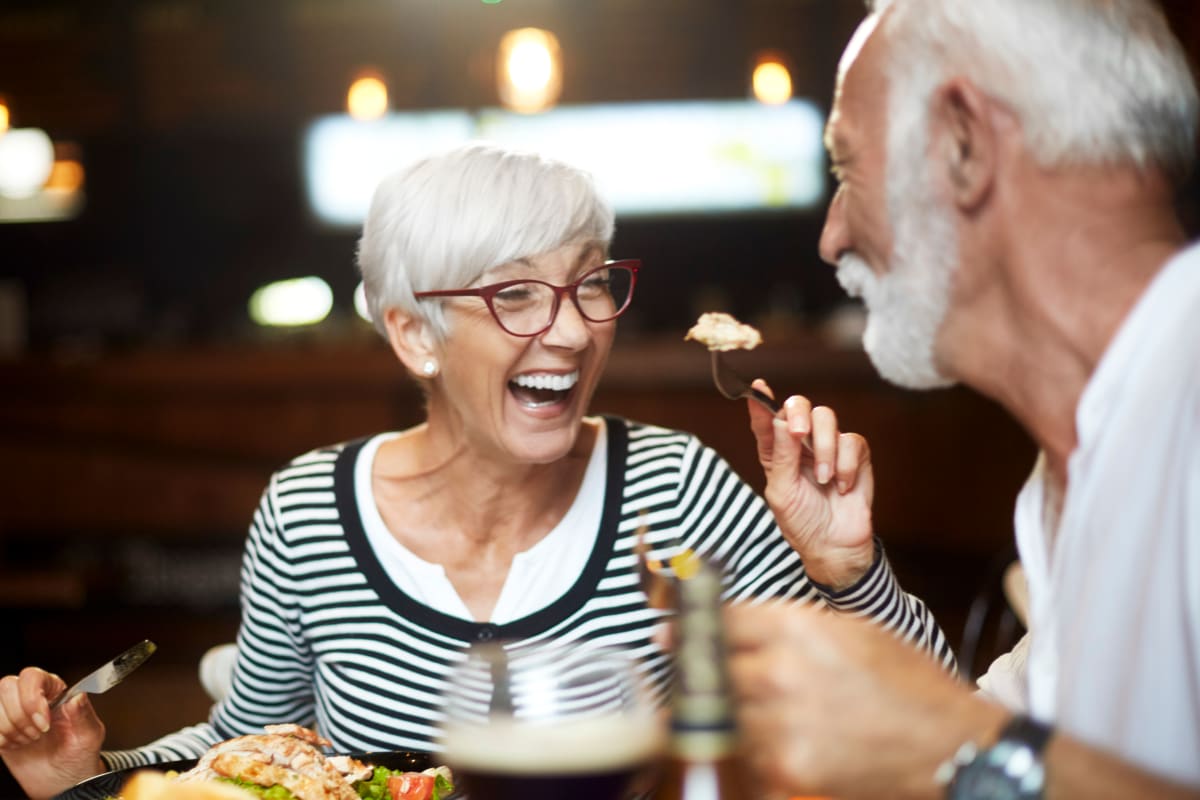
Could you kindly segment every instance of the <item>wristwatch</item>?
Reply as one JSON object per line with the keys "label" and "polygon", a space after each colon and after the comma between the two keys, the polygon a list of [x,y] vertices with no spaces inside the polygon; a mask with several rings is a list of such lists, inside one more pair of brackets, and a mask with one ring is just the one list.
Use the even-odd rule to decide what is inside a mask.
{"label": "wristwatch", "polygon": [[1015,715],[1002,730],[996,743],[982,751],[972,742],[965,743],[950,761],[939,768],[937,778],[947,785],[946,800],[1042,800],[1045,778],[1042,751],[1053,731],[1051,727],[1023,715]]}

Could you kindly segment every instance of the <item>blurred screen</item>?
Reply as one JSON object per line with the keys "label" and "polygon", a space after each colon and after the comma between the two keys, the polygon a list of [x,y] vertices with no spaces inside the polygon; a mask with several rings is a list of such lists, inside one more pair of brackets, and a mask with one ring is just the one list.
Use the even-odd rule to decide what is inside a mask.
{"label": "blurred screen", "polygon": [[391,113],[378,121],[358,122],[344,116],[322,117],[308,129],[304,147],[306,188],[311,211],[325,224],[354,227],[362,222],[377,181],[393,170],[420,157],[472,139],[492,141],[557,157],[590,171],[619,216],[711,214],[776,209],[805,209],[816,206],[824,197],[826,171],[822,141],[823,117],[814,105],[801,99],[771,107],[754,101],[700,101],[562,106],[533,116],[498,109]]}

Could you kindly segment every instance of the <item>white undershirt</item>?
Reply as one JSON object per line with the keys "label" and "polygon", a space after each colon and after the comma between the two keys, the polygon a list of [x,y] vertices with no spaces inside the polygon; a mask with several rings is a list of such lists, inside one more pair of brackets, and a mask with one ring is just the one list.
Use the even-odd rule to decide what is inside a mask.
{"label": "white undershirt", "polygon": [[[580,575],[594,547],[602,513],[606,480],[607,440],[605,423],[600,417],[594,444],[580,489],[563,518],[547,535],[527,550],[515,555],[489,622],[504,624],[538,611],[565,594]],[[356,499],[368,541],[384,569],[398,588],[416,600],[444,614],[468,620],[475,619],[448,579],[443,566],[421,559],[400,543],[387,528],[378,510],[372,488],[372,465],[379,447],[399,433],[384,433],[372,437],[361,450],[355,466]]]}

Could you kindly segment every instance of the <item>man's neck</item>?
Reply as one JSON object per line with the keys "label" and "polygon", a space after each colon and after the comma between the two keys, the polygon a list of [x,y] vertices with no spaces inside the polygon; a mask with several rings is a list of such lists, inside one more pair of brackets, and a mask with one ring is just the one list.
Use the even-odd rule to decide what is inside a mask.
{"label": "man's neck", "polygon": [[1158,177],[1127,169],[1074,169],[1055,171],[1030,168],[1005,202],[1001,217],[984,234],[985,245],[963,250],[987,253],[988,261],[963,264],[962,303],[948,320],[943,339],[962,380],[1001,404],[1018,419],[1046,454],[1049,468],[1065,482],[1067,460],[1077,445],[1076,412],[1083,391],[1120,326],[1159,270],[1184,245],[1185,237],[1171,207],[1169,189]]}

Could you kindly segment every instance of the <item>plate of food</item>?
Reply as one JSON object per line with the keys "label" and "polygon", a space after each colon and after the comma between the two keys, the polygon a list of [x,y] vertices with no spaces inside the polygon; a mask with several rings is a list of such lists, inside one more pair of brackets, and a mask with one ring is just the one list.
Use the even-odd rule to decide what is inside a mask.
{"label": "plate of food", "polygon": [[330,755],[326,750],[330,743],[310,729],[295,725],[270,725],[265,733],[238,737],[218,743],[199,758],[155,764],[100,774],[56,796],[55,800],[256,800],[446,800],[456,797],[449,768],[436,764],[432,754],[418,751],[388,751]]}

